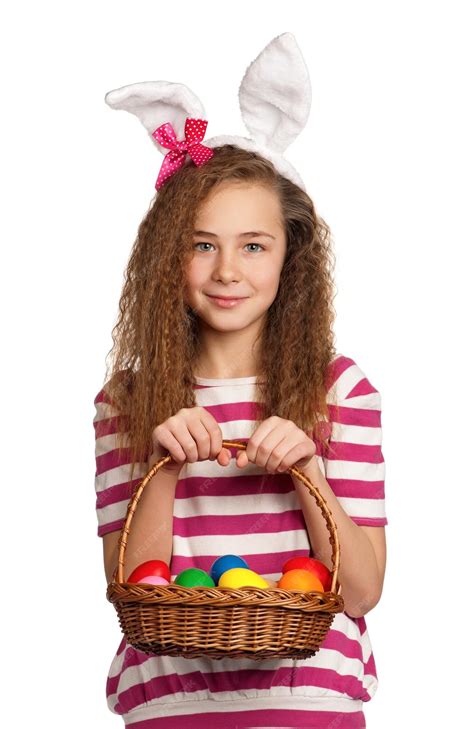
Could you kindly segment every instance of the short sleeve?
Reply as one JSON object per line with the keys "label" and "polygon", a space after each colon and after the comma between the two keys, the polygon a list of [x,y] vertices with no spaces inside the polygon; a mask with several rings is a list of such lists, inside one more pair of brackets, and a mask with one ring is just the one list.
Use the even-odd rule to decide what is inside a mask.
{"label": "short sleeve", "polygon": [[[146,473],[146,464],[136,464],[134,476],[139,476],[130,481],[131,458],[130,450],[127,446],[127,435],[123,425],[124,420],[118,414],[103,388],[94,399],[95,411],[93,422],[95,433],[95,455],[96,469],[95,476],[96,510],[98,522],[98,536],[102,537],[109,532],[122,529],[125,520],[128,504],[134,489]],[[121,429],[124,433],[124,448],[119,452],[117,436]]]}
{"label": "short sleeve", "polygon": [[[323,458],[326,478],[344,510],[356,524],[378,527],[388,525],[385,507],[385,463],[382,451],[381,396],[369,381],[364,373],[353,360],[341,354],[331,363],[330,384],[328,403],[331,422],[330,448],[325,451]],[[332,404],[334,394],[338,408]]]}

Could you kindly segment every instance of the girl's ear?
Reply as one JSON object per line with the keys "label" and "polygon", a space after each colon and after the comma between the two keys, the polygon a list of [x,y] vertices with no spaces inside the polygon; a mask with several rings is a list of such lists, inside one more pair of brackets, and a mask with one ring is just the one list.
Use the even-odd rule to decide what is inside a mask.
{"label": "girl's ear", "polygon": [[308,69],[294,37],[291,33],[287,32],[276,37],[267,45],[247,68],[239,88],[239,102],[243,120],[253,139],[262,145],[281,153],[290,145],[303,129],[309,116],[312,95]]}
{"label": "girl's ear", "polygon": [[165,156],[170,150],[164,147],[151,135],[162,124],[170,122],[174,129],[179,140],[184,138],[185,121],[188,116],[201,119],[205,119],[205,110],[200,100],[188,87],[183,84],[164,81],[151,81],[131,84],[108,92],[105,96],[105,102],[113,109],[128,111],[136,116],[147,130],[152,141]]}

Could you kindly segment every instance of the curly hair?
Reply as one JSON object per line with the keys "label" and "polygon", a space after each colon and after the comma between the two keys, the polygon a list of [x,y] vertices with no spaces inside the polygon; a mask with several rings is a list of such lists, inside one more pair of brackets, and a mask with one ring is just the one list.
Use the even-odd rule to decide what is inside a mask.
{"label": "curly hair", "polygon": [[[113,345],[106,358],[113,361],[106,368],[104,390],[125,423],[131,449],[132,479],[135,462],[147,460],[153,449],[151,435],[154,428],[179,410],[196,406],[194,394],[194,367],[197,360],[199,340],[197,315],[185,301],[185,271],[193,255],[193,229],[199,207],[215,187],[225,181],[264,185],[278,196],[285,228],[286,254],[275,299],[270,307],[261,333],[255,364],[259,376],[256,387],[259,415],[256,425],[273,414],[291,420],[305,431],[315,433],[323,448],[329,447],[327,431],[318,426],[328,419],[327,392],[328,365],[336,356],[333,328],[335,318],[332,240],[329,227],[316,212],[311,198],[298,186],[277,172],[272,163],[258,154],[229,143],[215,148],[211,159],[198,168],[188,160],[157,192],[140,224],[125,272],[118,317],[112,332]],[[121,431],[118,448],[125,447]]]}

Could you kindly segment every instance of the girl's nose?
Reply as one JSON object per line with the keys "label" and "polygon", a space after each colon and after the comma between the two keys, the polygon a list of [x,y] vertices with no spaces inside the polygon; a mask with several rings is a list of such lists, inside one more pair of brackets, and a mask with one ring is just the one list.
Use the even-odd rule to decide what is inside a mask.
{"label": "girl's nose", "polygon": [[227,281],[240,280],[240,275],[237,263],[231,256],[219,258],[215,266],[214,277],[222,281]]}

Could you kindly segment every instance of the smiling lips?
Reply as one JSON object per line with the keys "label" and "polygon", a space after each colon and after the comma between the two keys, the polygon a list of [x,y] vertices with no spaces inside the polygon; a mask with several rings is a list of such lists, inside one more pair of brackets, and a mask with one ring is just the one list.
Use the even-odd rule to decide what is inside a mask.
{"label": "smiling lips", "polygon": [[217,305],[223,308],[232,308],[236,306],[241,302],[245,300],[246,297],[240,298],[219,297],[215,297],[210,295],[207,295],[210,300]]}
{"label": "smiling lips", "polygon": [[216,298],[228,300],[233,300],[238,299],[245,298],[247,297],[233,297],[216,295],[212,295],[206,294],[208,296],[212,298]]}

